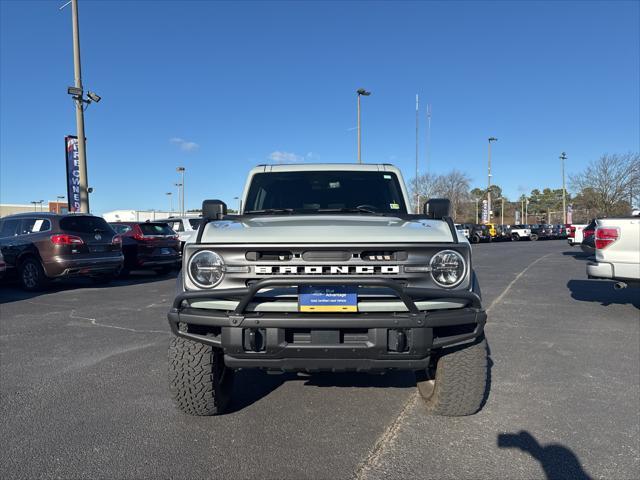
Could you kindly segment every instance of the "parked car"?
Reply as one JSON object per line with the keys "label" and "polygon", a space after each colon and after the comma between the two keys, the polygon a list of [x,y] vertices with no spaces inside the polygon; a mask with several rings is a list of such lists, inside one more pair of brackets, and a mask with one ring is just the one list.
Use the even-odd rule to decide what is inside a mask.
{"label": "parked car", "polygon": [[569,246],[579,245],[582,243],[583,237],[583,229],[588,225],[584,224],[574,224],[570,225],[567,239]]}
{"label": "parked car", "polygon": [[501,241],[511,241],[511,227],[508,225],[500,224],[502,225],[496,225],[495,229],[497,234],[495,239]]}
{"label": "parked car", "polygon": [[170,218],[156,220],[159,222],[167,223],[172,230],[177,233],[180,243],[180,251],[182,251],[186,242],[193,238],[194,239],[203,217],[168,217]]}
{"label": "parked car", "polygon": [[532,224],[528,225],[531,231],[530,238],[533,241],[542,240],[550,238],[551,234],[550,229],[545,228],[545,224]]}
{"label": "parked car", "polygon": [[595,243],[595,258],[588,262],[586,269],[588,277],[592,278],[612,280],[616,282],[615,287],[619,289],[628,287],[640,287],[640,216],[599,219],[593,236]]}
{"label": "parked car", "polygon": [[466,228],[464,225],[460,224],[455,224],[456,229],[464,234],[464,235],[468,240],[469,236],[469,228]]}
{"label": "parked car", "polygon": [[595,252],[595,230],[597,226],[597,220],[593,219],[583,230],[583,238],[581,243],[581,247],[582,251],[592,256]]}
{"label": "parked car", "polygon": [[0,280],[3,278],[6,270],[6,263],[4,262],[4,258],[0,250]]}
{"label": "parked car", "polygon": [[8,216],[0,219],[0,249],[6,263],[7,275],[16,275],[24,289],[32,291],[44,288],[50,280],[76,276],[88,276],[98,283],[108,283],[119,271],[123,263],[123,257],[120,238],[103,218],[91,215],[79,214],[63,215],[41,212],[33,212]]}
{"label": "parked car", "polygon": [[124,265],[121,272],[122,276],[128,275],[132,270],[143,269],[152,269],[161,274],[168,274],[179,262],[181,257],[180,246],[177,234],[165,222],[120,222],[110,224],[113,228],[122,238],[122,249],[124,256]]}
{"label": "parked car", "polygon": [[531,230],[529,225],[517,224],[510,227],[511,240],[513,241],[528,240],[532,240],[531,235]]}
{"label": "parked car", "polygon": [[477,224],[462,224],[463,227],[469,230],[469,241],[472,243],[491,242],[491,236],[489,232],[489,228],[485,225]]}
{"label": "parked car", "polygon": [[492,223],[488,223],[486,224],[485,224],[492,239],[494,239],[498,237],[498,233],[496,227],[496,225]]}

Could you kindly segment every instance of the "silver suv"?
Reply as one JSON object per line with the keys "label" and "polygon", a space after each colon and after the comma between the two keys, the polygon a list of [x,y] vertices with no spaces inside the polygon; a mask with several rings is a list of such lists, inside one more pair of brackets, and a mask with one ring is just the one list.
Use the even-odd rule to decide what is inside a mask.
{"label": "silver suv", "polygon": [[487,386],[487,350],[484,335],[485,315],[467,238],[453,226],[448,199],[428,200],[423,214],[410,214],[408,194],[399,169],[389,165],[261,165],[250,172],[243,196],[243,209],[239,215],[228,215],[223,201],[203,201],[203,221],[193,242],[186,243],[178,292],[168,316],[174,336],[169,351],[170,389],[179,408],[192,415],[211,415],[223,412],[230,402],[234,369],[252,368],[274,371],[367,371],[414,370],[418,389],[431,412],[444,415],[469,415],[480,409]]}

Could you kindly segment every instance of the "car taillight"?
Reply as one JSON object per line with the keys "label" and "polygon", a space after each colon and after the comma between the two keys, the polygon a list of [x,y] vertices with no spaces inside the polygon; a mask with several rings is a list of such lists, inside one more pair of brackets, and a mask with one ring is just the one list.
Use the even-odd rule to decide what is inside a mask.
{"label": "car taillight", "polygon": [[573,227],[573,226],[569,228],[569,231],[568,236],[571,238],[575,238],[576,227]]}
{"label": "car taillight", "polygon": [[112,245],[121,246],[122,244],[122,237],[119,235],[115,235],[112,240]]}
{"label": "car taillight", "polygon": [[618,227],[598,227],[595,231],[595,245],[596,249],[603,249],[607,247],[613,243],[618,240],[620,231]]}
{"label": "car taillight", "polygon": [[58,245],[80,245],[84,243],[82,238],[73,235],[63,234],[58,234],[50,237],[53,244]]}

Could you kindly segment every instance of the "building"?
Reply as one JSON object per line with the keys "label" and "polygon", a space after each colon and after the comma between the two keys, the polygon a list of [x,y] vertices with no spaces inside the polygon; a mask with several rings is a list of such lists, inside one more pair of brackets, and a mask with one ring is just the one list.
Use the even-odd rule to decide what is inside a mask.
{"label": "building", "polygon": [[43,211],[48,212],[63,214],[68,212],[68,206],[67,202],[53,201],[49,201],[47,202],[38,202],[27,204],[0,204],[0,217],[20,213],[35,212],[39,212]]}
{"label": "building", "polygon": [[115,211],[106,212],[101,216],[108,222],[114,222],[151,221],[158,219],[169,218],[167,217],[179,215],[177,212],[173,212],[150,210],[146,211],[132,210],[113,210]]}

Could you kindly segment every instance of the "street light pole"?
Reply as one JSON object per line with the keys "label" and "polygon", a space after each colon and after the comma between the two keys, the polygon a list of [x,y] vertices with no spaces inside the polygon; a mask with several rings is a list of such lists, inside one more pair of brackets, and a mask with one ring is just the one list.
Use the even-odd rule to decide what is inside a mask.
{"label": "street light pole", "polygon": [[528,198],[525,197],[525,224],[528,224],[528,208],[529,202]]}
{"label": "street light pole", "polygon": [[487,201],[487,223],[491,223],[491,213],[492,209],[491,202],[491,190],[490,192],[492,174],[491,173],[491,143],[497,141],[498,139],[494,137],[489,137],[488,140],[488,178]]}
{"label": "street light pole", "polygon": [[181,167],[177,167],[176,171],[181,174],[181,216],[184,217],[185,215],[185,167],[179,166]]}
{"label": "street light pole", "polygon": [[362,163],[361,158],[361,112],[360,99],[361,95],[368,96],[372,93],[367,91],[363,88],[357,89],[357,152],[358,164]]}
{"label": "street light pole", "polygon": [[415,136],[415,188],[416,200],[415,213],[418,214],[420,206],[419,205],[419,198],[420,196],[418,190],[418,175],[419,169],[418,165],[419,159],[419,97],[416,93],[416,122],[415,129],[416,127]]}
{"label": "street light pole", "polygon": [[479,224],[479,214],[478,205],[479,199],[477,198],[475,199],[476,209],[476,224]]}
{"label": "street light pole", "polygon": [[[80,213],[89,213],[88,179],[86,157],[86,149],[84,125],[84,109],[82,96],[75,99],[76,109],[76,121],[78,148],[79,174],[80,204]],[[80,48],[79,37],[78,0],[71,0],[72,14],[73,45],[74,67],[74,86],[82,91],[83,90],[81,75]]]}
{"label": "street light pole", "polygon": [[178,205],[178,213],[182,212],[180,196],[181,191],[182,183],[174,183],[174,187],[175,185],[177,187]]}
{"label": "street light pole", "polygon": [[566,225],[567,221],[566,214],[566,199],[565,176],[565,161],[567,157],[566,153],[562,152],[559,158],[561,159],[562,169],[562,180],[563,202],[563,225]]}
{"label": "street light pole", "polygon": [[169,214],[171,215],[173,211],[173,207],[172,192],[166,192],[166,194],[169,198],[170,203],[170,207]]}

